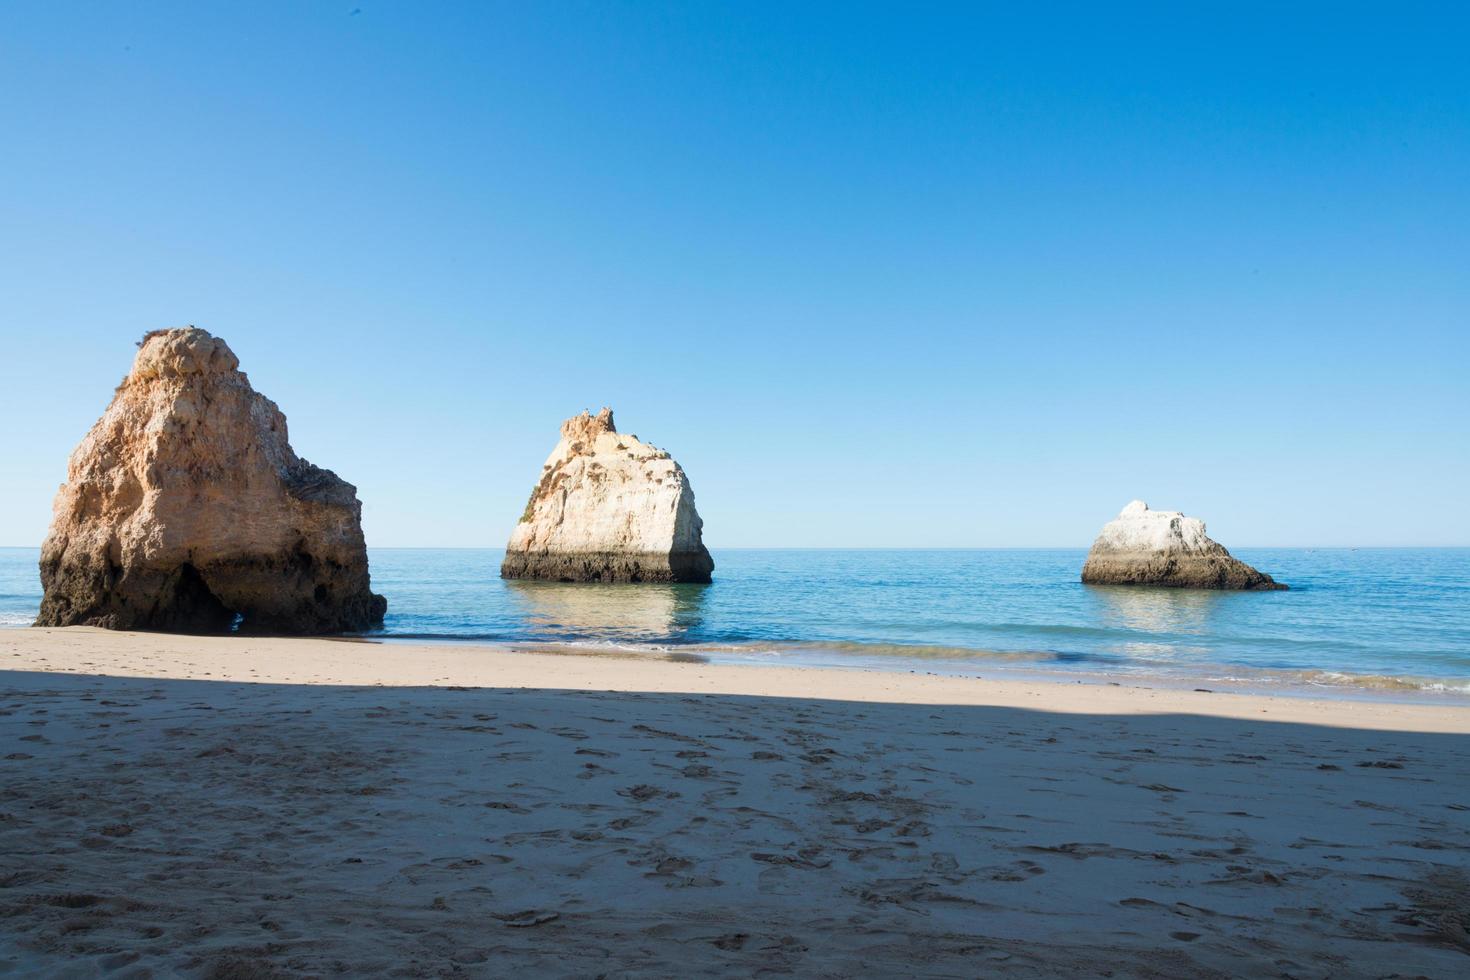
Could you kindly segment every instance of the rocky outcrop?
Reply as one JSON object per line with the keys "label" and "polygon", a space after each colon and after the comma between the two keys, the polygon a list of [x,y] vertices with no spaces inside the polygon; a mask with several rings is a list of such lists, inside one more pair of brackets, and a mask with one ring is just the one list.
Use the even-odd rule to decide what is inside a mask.
{"label": "rocky outcrop", "polygon": [[596,417],[585,412],[563,423],[559,442],[543,467],[541,476],[508,543],[501,577],[572,581],[633,582],[709,582],[714,564],[701,539],[702,525],[686,475],[668,453],[615,430],[611,409],[604,408]]}
{"label": "rocky outcrop", "polygon": [[40,568],[44,594],[38,626],[92,625],[109,628],[196,632],[244,631],[298,634],[321,634],[364,630],[381,623],[387,602],[370,591],[368,564],[355,487],[298,457],[288,444],[286,420],[275,404],[253,390],[225,341],[193,327],[151,332],[143,338],[132,371],[117,389],[110,406],[70,457],[67,480],[55,498],[53,523],[42,550]]}
{"label": "rocky outcrop", "polygon": [[1127,505],[1116,519],[1106,524],[1092,546],[1082,570],[1082,582],[1090,584],[1147,585],[1187,588],[1235,590],[1282,590],[1288,587],[1231,556],[1223,546],[1206,536],[1204,522],[1178,512],[1150,510],[1145,502],[1136,500]]}

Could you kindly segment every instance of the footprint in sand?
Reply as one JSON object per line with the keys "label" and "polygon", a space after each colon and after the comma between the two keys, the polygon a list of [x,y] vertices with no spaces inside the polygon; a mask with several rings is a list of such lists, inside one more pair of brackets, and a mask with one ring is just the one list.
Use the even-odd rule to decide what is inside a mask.
{"label": "footprint in sand", "polygon": [[745,946],[750,937],[748,933],[732,933],[710,940],[711,944],[720,949],[728,951],[739,951]]}
{"label": "footprint in sand", "polygon": [[493,917],[502,921],[505,926],[517,928],[525,928],[539,926],[557,920],[560,916],[559,912],[533,909],[515,913],[505,914],[492,913]]}
{"label": "footprint in sand", "polygon": [[635,816],[621,817],[608,822],[607,826],[611,829],[621,831],[645,825],[659,815],[652,811],[644,811]]}

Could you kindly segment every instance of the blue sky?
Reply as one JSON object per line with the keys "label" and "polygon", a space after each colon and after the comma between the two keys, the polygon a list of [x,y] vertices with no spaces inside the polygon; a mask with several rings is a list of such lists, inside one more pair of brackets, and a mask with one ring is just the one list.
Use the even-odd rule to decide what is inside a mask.
{"label": "blue sky", "polygon": [[1470,102],[1470,16],[1460,4],[1122,5],[404,4],[400,3],[3,4],[0,16],[0,416],[6,420],[0,487],[0,544],[39,544],[67,455],[102,410],[145,330],[193,322],[229,340],[255,384],[286,411],[297,452],[358,485],[371,545],[503,545],[564,416],[610,403],[622,428],[671,450],[691,476],[711,546],[1082,546],[1133,496],[1202,517],[1230,545],[1470,545]]}

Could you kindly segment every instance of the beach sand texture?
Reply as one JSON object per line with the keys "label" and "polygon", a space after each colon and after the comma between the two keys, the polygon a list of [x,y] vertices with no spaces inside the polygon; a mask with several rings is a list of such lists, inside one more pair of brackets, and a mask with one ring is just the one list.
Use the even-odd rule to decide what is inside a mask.
{"label": "beach sand texture", "polygon": [[1463,976],[1470,967],[1470,713],[1464,707],[1292,699],[1119,687],[544,655],[471,647],[167,636],[66,629],[0,633],[0,974],[254,977],[313,975],[457,976],[790,975],[811,976]]}

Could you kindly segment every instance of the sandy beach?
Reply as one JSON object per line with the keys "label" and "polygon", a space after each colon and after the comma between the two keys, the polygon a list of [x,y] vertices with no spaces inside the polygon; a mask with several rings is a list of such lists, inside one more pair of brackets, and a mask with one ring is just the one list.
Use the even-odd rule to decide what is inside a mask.
{"label": "sandy beach", "polygon": [[790,975],[811,976],[1459,976],[1470,967],[1470,710],[1450,705],[1306,700],[1158,689],[535,654],[466,646],[190,637],[58,629],[0,632],[0,974],[58,976],[455,976]]}

